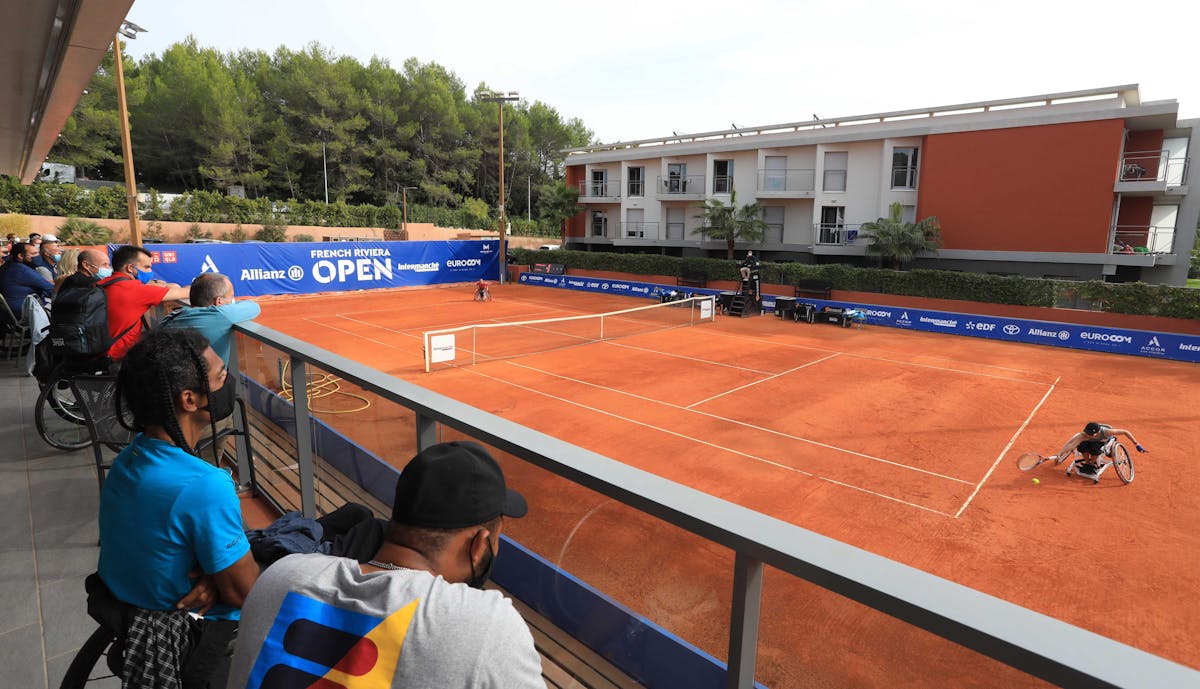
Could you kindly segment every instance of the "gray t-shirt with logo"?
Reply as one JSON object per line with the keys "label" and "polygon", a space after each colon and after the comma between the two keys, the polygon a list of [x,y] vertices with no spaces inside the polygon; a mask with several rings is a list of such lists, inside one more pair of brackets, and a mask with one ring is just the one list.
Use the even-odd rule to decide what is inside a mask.
{"label": "gray t-shirt with logo", "polygon": [[268,568],[259,578],[245,602],[228,687],[239,689],[308,687],[323,677],[347,689],[359,687],[518,689],[529,687],[544,689],[540,661],[530,631],[509,600],[496,591],[480,591],[416,569],[362,573],[357,561],[312,553],[285,557]]}

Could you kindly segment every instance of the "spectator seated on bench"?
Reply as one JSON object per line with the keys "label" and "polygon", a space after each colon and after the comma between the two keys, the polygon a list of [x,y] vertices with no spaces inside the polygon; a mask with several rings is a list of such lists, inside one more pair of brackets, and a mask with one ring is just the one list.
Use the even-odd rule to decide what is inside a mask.
{"label": "spectator seated on bench", "polygon": [[707,274],[702,271],[692,271],[684,270],[677,279],[677,286],[700,287],[707,287]]}
{"label": "spectator seated on bench", "polygon": [[818,297],[826,299],[831,298],[832,288],[833,286],[831,282],[823,280],[814,280],[802,279],[797,282],[794,292],[794,297]]}

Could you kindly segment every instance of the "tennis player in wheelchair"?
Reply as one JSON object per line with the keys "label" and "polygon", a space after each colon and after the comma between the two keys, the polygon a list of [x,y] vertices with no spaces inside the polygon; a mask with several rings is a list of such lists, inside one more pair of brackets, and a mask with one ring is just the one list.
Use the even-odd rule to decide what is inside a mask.
{"label": "tennis player in wheelchair", "polygon": [[475,301],[490,301],[491,297],[487,282],[481,278],[476,284],[476,290],[474,298]]}
{"label": "tennis player in wheelchair", "polygon": [[[1139,453],[1148,452],[1134,437],[1129,430],[1115,428],[1092,421],[1087,423],[1082,432],[1075,434],[1066,442],[1058,455],[1060,462],[1077,450],[1082,458],[1073,463],[1075,471],[1081,475],[1090,478],[1095,477],[1100,470],[1103,462],[1111,460],[1113,447],[1116,443],[1118,436],[1127,437]],[[1103,461],[1101,457],[1109,458]]]}

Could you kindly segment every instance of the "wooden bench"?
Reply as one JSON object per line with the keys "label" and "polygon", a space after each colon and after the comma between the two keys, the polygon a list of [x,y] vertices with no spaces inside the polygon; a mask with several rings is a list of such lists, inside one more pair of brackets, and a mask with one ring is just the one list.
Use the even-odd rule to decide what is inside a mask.
{"label": "wooden bench", "polygon": [[707,274],[701,271],[682,271],[682,273],[677,279],[677,286],[698,287],[703,288],[707,286]]}
{"label": "wooden bench", "polygon": [[794,289],[794,296],[798,298],[801,297],[817,297],[830,300],[833,286],[831,282],[823,280],[810,280],[802,279],[797,282]]}

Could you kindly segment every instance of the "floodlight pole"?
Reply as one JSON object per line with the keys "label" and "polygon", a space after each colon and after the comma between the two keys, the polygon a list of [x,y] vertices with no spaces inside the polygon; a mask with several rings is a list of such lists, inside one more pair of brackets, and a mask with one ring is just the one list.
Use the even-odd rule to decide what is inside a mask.
{"label": "floodlight pole", "polygon": [[113,47],[115,64],[116,88],[118,100],[122,149],[130,233],[130,244],[139,247],[142,243],[138,221],[137,195],[128,112],[123,73],[123,62],[120,44],[120,33],[114,37]]}
{"label": "floodlight pole", "polygon": [[402,228],[405,240],[409,238],[407,232],[407,191],[411,189],[415,191],[419,187],[411,186],[401,186],[402,198]]}
{"label": "floodlight pole", "polygon": [[489,102],[496,102],[498,106],[498,128],[499,196],[500,236],[500,284],[506,283],[507,274],[507,226],[505,206],[503,120],[503,113],[504,101],[519,101],[519,94],[515,91],[510,91],[505,94],[501,92],[484,92],[480,94],[480,99]]}

